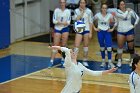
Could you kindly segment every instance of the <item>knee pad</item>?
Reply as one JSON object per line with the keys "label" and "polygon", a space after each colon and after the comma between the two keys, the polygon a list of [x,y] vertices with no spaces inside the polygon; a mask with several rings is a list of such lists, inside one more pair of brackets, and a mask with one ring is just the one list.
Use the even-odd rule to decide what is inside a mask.
{"label": "knee pad", "polygon": [[123,53],[123,49],[118,48],[117,51],[118,54],[122,54]]}
{"label": "knee pad", "polygon": [[105,47],[101,47],[100,50],[101,52],[105,51]]}
{"label": "knee pad", "polygon": [[79,48],[75,48],[72,50],[76,53],[80,52],[79,51]]}
{"label": "knee pad", "polygon": [[130,54],[134,54],[135,52],[134,46],[133,48],[128,48]]}
{"label": "knee pad", "polygon": [[86,52],[88,52],[88,47],[83,47],[83,51]]}
{"label": "knee pad", "polygon": [[130,40],[126,42],[128,43],[134,42],[134,39]]}
{"label": "knee pad", "polygon": [[56,50],[54,49],[51,51],[55,54],[59,51]]}
{"label": "knee pad", "polygon": [[107,51],[110,52],[112,52],[112,47],[107,47]]}

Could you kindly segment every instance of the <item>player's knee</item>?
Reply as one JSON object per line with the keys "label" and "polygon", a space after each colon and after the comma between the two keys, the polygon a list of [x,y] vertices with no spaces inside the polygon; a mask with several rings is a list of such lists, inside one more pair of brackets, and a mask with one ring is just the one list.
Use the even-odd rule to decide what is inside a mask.
{"label": "player's knee", "polygon": [[79,51],[79,48],[76,47],[72,50],[76,53],[80,52]]}
{"label": "player's knee", "polygon": [[101,47],[100,50],[101,52],[105,51],[105,47]]}
{"label": "player's knee", "polygon": [[107,47],[107,51],[110,52],[112,52],[112,47]]}
{"label": "player's knee", "polygon": [[135,52],[134,46],[133,48],[128,48],[128,50],[130,54],[134,54]]}
{"label": "player's knee", "polygon": [[83,51],[86,52],[88,52],[88,47],[83,47]]}
{"label": "player's knee", "polygon": [[123,49],[122,48],[118,48],[117,51],[118,54],[122,54],[123,53]]}
{"label": "player's knee", "polygon": [[130,40],[127,40],[127,43],[134,43],[134,39]]}
{"label": "player's knee", "polygon": [[55,54],[59,51],[56,50],[54,49],[51,51]]}

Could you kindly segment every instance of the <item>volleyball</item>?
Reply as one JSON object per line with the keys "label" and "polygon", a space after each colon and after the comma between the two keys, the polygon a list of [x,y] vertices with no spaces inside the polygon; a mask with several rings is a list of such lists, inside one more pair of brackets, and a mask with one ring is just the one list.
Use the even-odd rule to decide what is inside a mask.
{"label": "volleyball", "polygon": [[74,25],[75,29],[75,32],[79,33],[83,33],[81,32],[85,31],[85,26],[86,26],[84,22],[82,21],[76,21]]}

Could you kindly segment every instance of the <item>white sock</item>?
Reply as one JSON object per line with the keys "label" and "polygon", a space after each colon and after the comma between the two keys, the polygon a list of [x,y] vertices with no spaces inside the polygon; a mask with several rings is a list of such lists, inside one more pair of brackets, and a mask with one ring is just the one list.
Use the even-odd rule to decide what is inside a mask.
{"label": "white sock", "polygon": [[52,59],[50,61],[52,64],[54,60]]}
{"label": "white sock", "polygon": [[110,63],[113,61],[110,59],[107,61]]}
{"label": "white sock", "polygon": [[118,62],[121,62],[121,59],[118,59]]}
{"label": "white sock", "polygon": [[105,62],[105,59],[102,59],[102,62]]}

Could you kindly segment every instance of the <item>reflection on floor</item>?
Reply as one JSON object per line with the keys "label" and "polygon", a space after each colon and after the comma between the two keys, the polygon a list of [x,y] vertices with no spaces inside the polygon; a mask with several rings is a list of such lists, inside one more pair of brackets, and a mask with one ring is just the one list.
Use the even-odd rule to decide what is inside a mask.
{"label": "reflection on floor", "polygon": [[31,73],[45,68],[49,66],[50,65],[49,62],[49,58],[43,57],[31,56],[15,55],[11,55],[1,58],[0,59],[0,83],[3,82],[8,81],[6,80],[10,80],[14,78],[15,78]]}

